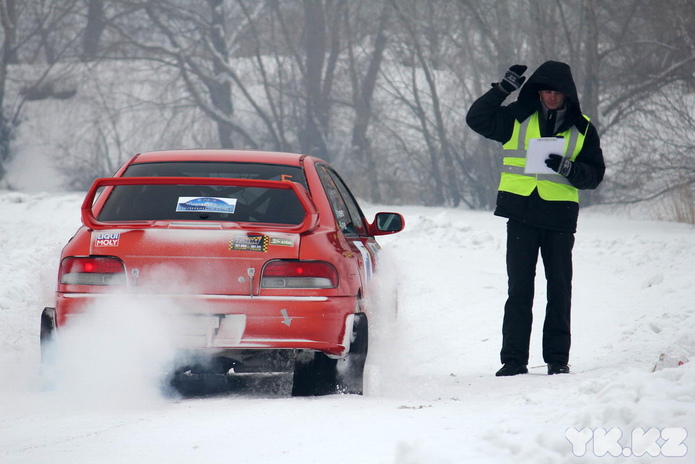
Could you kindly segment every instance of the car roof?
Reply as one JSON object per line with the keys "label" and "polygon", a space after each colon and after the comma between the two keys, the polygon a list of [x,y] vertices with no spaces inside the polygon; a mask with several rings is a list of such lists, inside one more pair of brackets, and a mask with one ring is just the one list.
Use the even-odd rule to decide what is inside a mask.
{"label": "car roof", "polygon": [[133,157],[131,164],[162,162],[200,161],[211,162],[246,162],[287,165],[296,166],[301,166],[302,159],[308,156],[294,153],[273,152],[254,150],[203,149],[178,149],[176,150],[170,150],[146,152],[141,153]]}

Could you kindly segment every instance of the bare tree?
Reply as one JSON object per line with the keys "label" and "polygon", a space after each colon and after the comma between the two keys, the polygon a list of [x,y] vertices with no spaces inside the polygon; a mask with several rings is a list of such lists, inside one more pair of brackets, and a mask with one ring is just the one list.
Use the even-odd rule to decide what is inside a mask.
{"label": "bare tree", "polygon": [[695,156],[695,136],[692,130],[695,125],[695,95],[677,95],[669,89],[654,94],[643,103],[644,109],[637,117],[642,120],[626,126],[620,131],[624,137],[625,150],[629,155],[618,160],[616,164],[615,184],[610,202],[629,203],[653,200],[676,193],[681,196],[685,192],[689,192],[687,203],[691,210],[694,206],[692,194],[695,189],[695,168],[692,162]]}
{"label": "bare tree", "polygon": [[357,168],[366,172],[371,200],[378,203],[382,201],[379,173],[377,167],[377,162],[368,133],[373,117],[372,103],[387,43],[386,29],[391,13],[391,5],[387,2],[383,3],[374,35],[371,56],[367,55],[364,60],[367,64],[366,71],[360,72],[358,62],[362,61],[357,57],[355,37],[362,37],[355,33],[351,23],[351,19],[346,12],[346,38],[348,45],[349,73],[352,90],[352,101],[355,113],[352,131],[352,158]]}
{"label": "bare tree", "polygon": [[[74,95],[74,89],[67,89],[56,84],[51,75],[56,63],[69,53],[79,32],[63,34],[60,40],[54,40],[49,50],[45,48],[46,42],[46,31],[50,29],[59,29],[66,17],[75,13],[73,1],[49,1],[42,5],[38,5],[33,2],[23,3],[12,0],[0,0],[0,23],[2,27],[2,47],[0,51],[0,180],[6,175],[6,164],[13,156],[11,143],[18,125],[24,103],[28,100],[42,98],[68,98]],[[22,62],[22,59],[37,66],[30,75],[16,76],[13,94],[8,94],[9,72]],[[45,60],[37,59],[42,49],[46,50]]]}
{"label": "bare tree", "polygon": [[[440,205],[466,205],[472,208],[492,208],[499,174],[500,153],[497,146],[471,134],[463,122],[466,110],[511,64],[521,63],[533,68],[549,58],[571,64],[584,110],[601,133],[611,170],[591,202],[638,201],[693,187],[687,165],[677,162],[692,155],[692,144],[675,147],[666,142],[688,136],[679,124],[691,117],[673,95],[691,95],[695,88],[695,12],[689,0],[631,0],[564,2],[557,0],[378,0],[370,3],[341,0],[207,0],[200,2],[177,0],[0,0],[2,43],[0,70],[0,160],[9,160],[12,134],[25,102],[74,96],[77,86],[66,89],[55,69],[68,74],[73,63],[76,76],[84,76],[87,68],[95,70],[79,91],[113,88],[108,81],[109,60],[124,60],[168,90],[149,101],[138,102],[139,91],[125,90],[133,98],[120,100],[106,92],[94,101],[103,105],[100,122],[84,140],[101,140],[100,156],[112,156],[131,134],[123,122],[158,107],[164,126],[157,143],[172,145],[179,141],[172,126],[197,118],[204,133],[189,134],[193,139],[226,147],[255,147],[316,154],[345,168],[359,192],[377,202],[387,197]],[[17,63],[34,65],[31,78],[10,76]],[[638,148],[651,155],[643,158],[634,154]]]}
{"label": "bare tree", "polygon": [[[227,25],[228,15],[223,0],[206,0],[205,5],[185,6],[186,2],[155,0],[145,4],[125,2],[120,3],[122,10],[109,20],[109,27],[118,32],[127,45],[137,51],[131,57],[166,64],[178,71],[193,102],[212,120],[217,124],[220,146],[227,148],[243,146],[257,148],[258,144],[256,137],[241,124],[235,114],[235,104],[232,83],[236,85],[244,98],[258,109],[257,103],[238,73],[230,63],[230,46],[235,40],[235,34],[229,34]],[[154,26],[158,34],[141,35],[132,30],[133,24],[140,28],[144,16],[149,24]],[[258,15],[264,6],[260,4],[252,15]],[[237,31],[244,31],[244,24],[237,24]],[[235,18],[243,17],[239,11]]]}
{"label": "bare tree", "polygon": [[[622,6],[621,10],[630,12],[610,28],[606,28],[604,38],[607,46],[601,57],[604,64],[602,79],[604,87],[602,92],[605,96],[602,104],[606,129],[618,126],[630,115],[640,111],[645,97],[679,81],[692,81],[695,68],[695,29],[693,25],[695,13],[690,2],[679,0],[666,0],[658,4],[654,2],[638,2],[634,0],[614,7]],[[670,15],[662,15],[661,11],[669,11]]]}
{"label": "bare tree", "polygon": [[[403,34],[400,43],[403,47],[402,56],[409,69],[408,78],[403,73],[397,81],[389,80],[393,93],[411,112],[417,123],[429,157],[428,170],[432,177],[435,204],[449,204],[458,205],[462,199],[459,184],[459,178],[454,167],[454,156],[442,100],[437,67],[443,58],[438,47],[430,45],[432,41],[438,42],[439,34],[432,33],[437,21],[451,13],[450,4],[428,2],[422,7],[416,2],[398,2],[392,0],[391,3],[403,28]],[[402,82],[408,82],[407,87],[401,86]]]}
{"label": "bare tree", "polygon": [[[304,128],[300,132],[299,137],[301,150],[306,153],[314,154],[321,157],[327,157],[328,153],[325,137],[328,121],[330,101],[327,96],[334,77],[334,69],[335,55],[330,61],[326,63],[328,41],[327,36],[328,30],[333,30],[332,41],[337,41],[339,36],[337,28],[328,28],[327,23],[326,11],[323,0],[303,0],[304,16],[304,49],[306,54],[303,77],[306,103]],[[345,4],[341,0],[340,5]]]}

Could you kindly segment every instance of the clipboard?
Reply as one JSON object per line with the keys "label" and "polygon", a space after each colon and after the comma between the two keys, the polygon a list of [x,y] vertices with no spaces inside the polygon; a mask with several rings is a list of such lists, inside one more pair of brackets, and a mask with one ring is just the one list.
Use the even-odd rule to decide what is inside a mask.
{"label": "clipboard", "polygon": [[544,138],[536,138],[529,141],[528,149],[526,155],[525,173],[530,174],[559,174],[548,167],[545,162],[549,154],[564,154],[565,150],[565,139],[561,137],[546,137]]}

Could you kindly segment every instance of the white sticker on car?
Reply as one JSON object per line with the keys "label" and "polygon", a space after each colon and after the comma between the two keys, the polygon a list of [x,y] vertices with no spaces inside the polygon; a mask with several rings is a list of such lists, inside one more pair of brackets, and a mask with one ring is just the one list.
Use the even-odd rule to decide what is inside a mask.
{"label": "white sticker on car", "polygon": [[294,240],[290,238],[276,237],[270,237],[270,245],[280,246],[293,247],[294,245]]}
{"label": "white sticker on car", "polygon": [[179,197],[176,208],[176,212],[199,212],[222,213],[234,213],[237,202],[237,199],[213,197]]}

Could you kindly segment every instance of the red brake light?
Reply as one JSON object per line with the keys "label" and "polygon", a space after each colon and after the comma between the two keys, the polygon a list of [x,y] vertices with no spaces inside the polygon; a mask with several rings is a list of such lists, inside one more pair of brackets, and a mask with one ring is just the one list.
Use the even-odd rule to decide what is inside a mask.
{"label": "red brake light", "polygon": [[327,262],[321,261],[299,261],[277,260],[267,263],[264,268],[261,282],[262,288],[338,288],[339,279],[337,271],[333,265]]}
{"label": "red brake light", "polygon": [[125,269],[123,264],[118,258],[110,257],[68,257],[61,262],[59,280],[60,284],[77,285],[95,285],[99,286],[110,285],[125,285],[126,281],[125,276]]}

